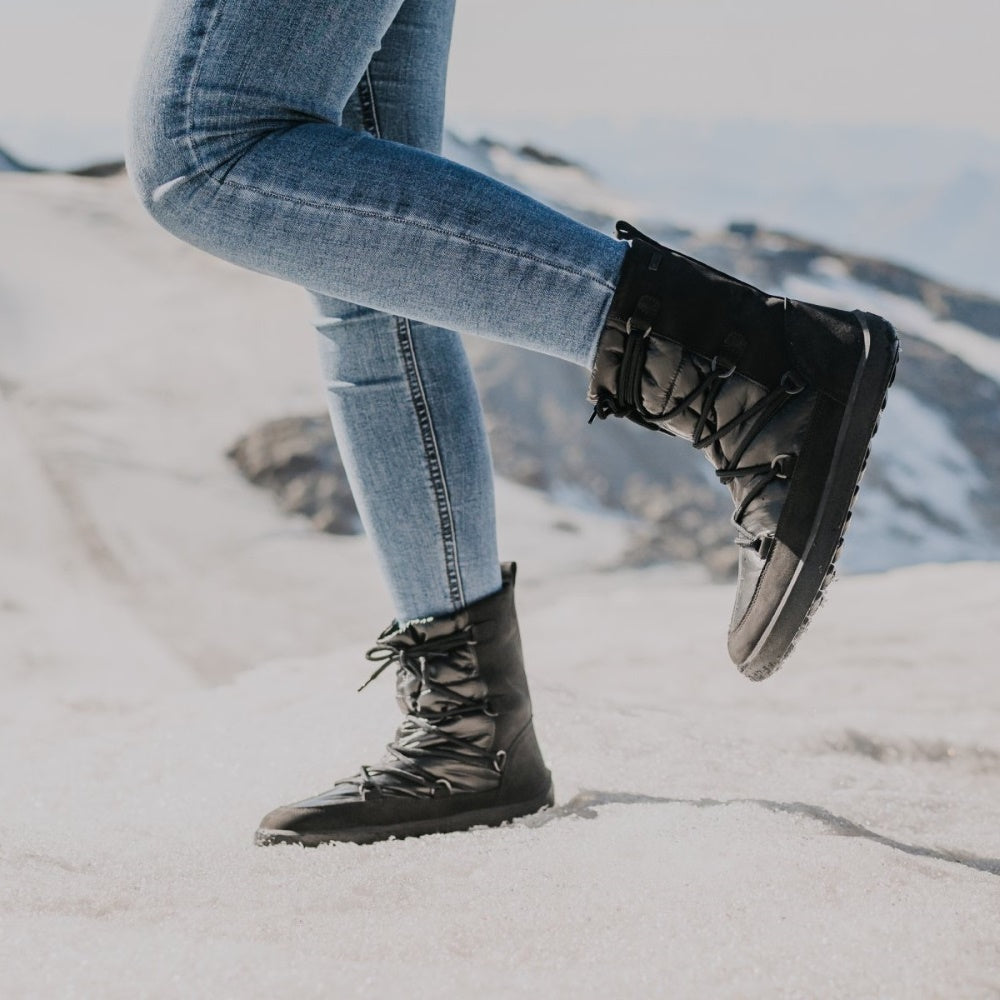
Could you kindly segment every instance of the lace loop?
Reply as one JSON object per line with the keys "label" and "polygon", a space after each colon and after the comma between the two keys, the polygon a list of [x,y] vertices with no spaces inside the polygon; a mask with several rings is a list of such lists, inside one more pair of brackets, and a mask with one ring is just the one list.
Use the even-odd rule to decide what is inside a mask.
{"label": "lace loop", "polygon": [[[475,648],[476,640],[469,626],[445,634],[423,638],[416,630],[421,621],[401,626],[394,622],[366,653],[366,658],[378,666],[359,691],[363,690],[392,664],[397,668],[397,684],[409,677],[434,707],[416,703],[405,716],[387,750],[388,758],[379,764],[362,766],[357,775],[337,783],[353,785],[364,798],[366,792],[376,789],[382,794],[413,796],[434,796],[444,789],[449,795],[454,793],[454,783],[435,770],[443,765],[458,764],[499,773],[497,758],[506,759],[503,750],[495,753],[476,744],[477,732],[469,734],[452,725],[463,719],[477,716],[491,720],[499,716],[487,695],[467,695],[455,686],[477,676],[475,657],[466,665],[465,658],[455,655]],[[462,676],[460,680],[446,684],[437,679],[445,662]]]}
{"label": "lace loop", "polygon": [[737,528],[752,502],[775,480],[788,480],[794,469],[796,456],[783,453],[764,463],[741,466],[740,461],[758,435],[788,400],[806,389],[806,382],[793,370],[784,371],[777,385],[756,402],[722,425],[716,423],[713,416],[718,398],[726,381],[736,373],[736,364],[715,355],[710,362],[709,369],[689,392],[663,413],[655,414],[647,413],[637,395],[625,402],[605,391],[600,394],[588,423],[613,417],[625,417],[643,426],[672,434],[663,424],[689,413],[696,418],[691,438],[694,448],[704,450],[746,427],[731,454],[715,473],[725,485],[745,477],[760,477],[743,498],[732,516]]}
{"label": "lace loop", "polygon": [[796,395],[805,389],[805,383],[792,371],[788,371],[783,374],[780,385],[783,390],[790,395]]}
{"label": "lace loop", "polygon": [[711,371],[719,377],[719,378],[724,379],[731,377],[736,371],[736,367],[735,363],[729,363],[726,371],[720,371],[720,358],[716,356],[712,358],[711,367]]}
{"label": "lace loop", "polygon": [[[626,334],[630,336],[633,334],[633,321],[636,317],[632,316],[626,322]],[[641,335],[644,338],[649,336],[653,328],[651,323],[647,323]]]}

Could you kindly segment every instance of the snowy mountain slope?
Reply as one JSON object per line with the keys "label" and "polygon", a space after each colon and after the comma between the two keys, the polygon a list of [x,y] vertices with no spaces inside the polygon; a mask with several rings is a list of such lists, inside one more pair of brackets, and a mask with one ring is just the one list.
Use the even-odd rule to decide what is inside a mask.
{"label": "snowy mountain slope", "polygon": [[[844,549],[843,566],[848,569],[874,569],[930,559],[994,557],[1000,554],[1000,420],[1000,303],[987,296],[947,286],[903,267],[855,255],[756,226],[733,226],[721,233],[692,233],[672,227],[651,227],[651,234],[773,291],[846,308],[865,308],[886,315],[902,333],[903,357],[897,381],[903,402],[887,409],[873,452],[873,460],[857,511],[858,524]],[[528,175],[511,167],[509,152],[500,176],[512,182],[530,181],[539,172],[536,164]],[[595,181],[587,206],[587,221],[594,221],[603,190]],[[660,463],[673,466],[682,460],[675,450],[667,456],[661,451]],[[612,203],[601,221],[610,229],[615,209]],[[554,196],[548,199],[572,213],[575,206]],[[462,157],[462,144],[453,139],[452,153]],[[479,353],[492,353],[493,345],[481,345]],[[557,188],[551,185],[538,193],[544,197]],[[660,470],[650,461],[641,471]]]}
{"label": "snowy mountain slope", "polygon": [[576,217],[606,219],[609,215],[632,216],[639,210],[634,202],[614,192],[583,166],[532,146],[513,147],[484,137],[468,143],[450,132],[445,139],[445,154],[481,172],[500,177],[513,186],[528,191],[541,200],[557,204],[572,211]]}
{"label": "snowy mountain slope", "polygon": [[[323,408],[306,305],[299,290],[217,263],[167,237],[143,216],[122,181],[6,174],[0,181],[0,565],[0,962],[5,996],[275,997],[557,997],[991,997],[1000,974],[995,928],[1000,917],[1000,693],[993,668],[1000,567],[990,563],[916,567],[841,581],[789,664],[764,686],[745,683],[723,652],[732,588],[711,585],[691,566],[605,571],[626,544],[623,521],[551,501],[540,491],[500,481],[501,552],[521,559],[518,595],[540,737],[557,784],[557,808],[507,828],[359,848],[258,850],[250,845],[257,820],[275,804],[316,791],[381,753],[396,718],[389,677],[357,696],[367,671],[362,651],[387,621],[387,603],[364,539],[318,534],[243,482],[224,453],[248,426]],[[508,356],[485,358],[485,382],[500,391]],[[567,370],[561,395],[576,393],[582,373]],[[565,425],[583,433],[586,406]],[[935,456],[953,446],[934,437]]]}
{"label": "snowy mountain slope", "polygon": [[[333,633],[365,637],[384,626],[359,614],[380,586],[362,539],[349,539],[334,557],[325,539],[299,520],[272,521],[270,498],[247,488],[225,455],[246,428],[292,413],[318,410],[324,406],[305,296],[293,286],[261,279],[196,253],[161,232],[143,216],[124,179],[89,181],[67,176],[10,174],[0,183],[0,211],[8,238],[0,246],[0,370],[5,436],[12,451],[0,496],[0,575],[9,591],[20,593],[44,552],[48,573],[74,572],[70,551],[87,567],[81,594],[112,592],[141,624],[155,657],[177,660],[196,676],[225,677],[242,663],[247,640],[262,656],[322,649]],[[500,497],[513,516],[523,504],[569,527],[558,534],[567,568],[613,558],[624,541],[618,526],[557,510],[542,496],[511,486]],[[40,585],[29,587],[33,612],[51,611],[54,624],[43,643],[72,644],[82,611]],[[304,560],[334,579],[349,557],[360,588],[328,608],[330,586],[299,582],[297,564]],[[38,637],[33,626],[22,634],[16,615],[0,635],[15,663]],[[280,556],[279,538],[297,539],[301,554]],[[236,584],[245,574],[262,576],[256,592]],[[39,491],[24,493],[17,486],[37,482]],[[276,588],[288,605],[274,602]]]}

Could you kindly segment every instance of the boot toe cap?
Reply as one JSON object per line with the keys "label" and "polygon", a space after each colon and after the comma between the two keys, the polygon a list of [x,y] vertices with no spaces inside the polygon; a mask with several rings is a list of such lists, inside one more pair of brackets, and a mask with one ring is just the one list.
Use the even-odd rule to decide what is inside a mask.
{"label": "boot toe cap", "polygon": [[322,795],[277,808],[268,813],[260,822],[255,839],[258,845],[267,845],[283,843],[298,843],[312,845],[326,840],[337,839],[339,831],[349,829],[357,820],[357,811],[363,800],[360,795],[343,793]]}

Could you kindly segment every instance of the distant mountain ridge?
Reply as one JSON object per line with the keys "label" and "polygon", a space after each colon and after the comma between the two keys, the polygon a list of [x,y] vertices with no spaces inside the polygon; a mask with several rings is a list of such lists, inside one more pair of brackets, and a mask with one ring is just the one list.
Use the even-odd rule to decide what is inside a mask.
{"label": "distant mountain ridge", "polygon": [[0,146],[0,172],[37,172],[37,168],[28,165]]}
{"label": "distant mountain ridge", "polygon": [[[627,217],[656,238],[775,292],[849,308],[866,308],[886,315],[901,331],[903,358],[842,560],[844,569],[872,570],[921,561],[1000,558],[1000,301],[983,294],[965,291],[877,258],[841,252],[824,244],[745,222],[707,233],[644,219],[630,199],[603,185],[587,168],[534,147],[513,147],[488,139],[466,142],[449,135],[447,154],[551,203],[587,223],[610,231],[617,216]],[[480,339],[468,338],[499,472],[561,500],[630,516],[636,530],[629,563],[698,559],[722,576],[733,568],[729,499],[699,452],[619,420],[587,427],[586,373],[563,362]],[[252,478],[280,490],[288,509],[301,510],[332,530],[353,530],[356,524],[325,420],[311,417],[253,430],[232,450],[233,457],[252,456]],[[76,189],[95,220],[122,214],[100,183]],[[38,196],[43,198],[47,179],[39,176]]]}
{"label": "distant mountain ridge", "polygon": [[[818,242],[750,223],[734,223],[714,233],[651,222],[650,235],[772,291],[849,308],[868,308],[886,315],[900,328],[904,357],[875,448],[842,563],[846,569],[875,570],[919,561],[1000,558],[1000,326],[1000,300],[936,281],[911,268],[868,256],[842,252]],[[729,498],[701,454],[620,420],[586,428],[585,373],[561,361],[476,338],[467,338],[488,423],[497,472],[571,502],[627,513],[637,522],[628,562],[642,564],[665,560],[699,560],[721,577],[734,567]],[[628,199],[607,188],[586,167],[531,147],[513,147],[488,138],[465,142],[451,134],[445,151],[449,156],[525,190],[593,226],[610,231],[617,215],[633,212]],[[333,444],[324,419],[263,427],[239,444],[233,455],[253,449],[257,462],[246,473],[260,480],[268,451],[298,469],[299,477],[272,471],[287,507],[307,512],[319,524],[349,524],[351,512],[336,508],[346,497],[330,475],[337,464],[328,457]]]}
{"label": "distant mountain ridge", "polygon": [[115,175],[124,171],[125,167],[124,160],[115,160],[101,161],[66,170],[54,169],[32,165],[15,156],[0,146],[0,172],[55,173],[66,173],[76,176],[101,178]]}
{"label": "distant mountain ridge", "polygon": [[719,228],[732,219],[752,219],[772,229],[789,230],[876,257],[896,259],[960,285],[1000,295],[1000,274],[993,263],[1000,254],[1000,140],[962,130],[936,127],[734,120],[698,121],[624,117],[617,121],[600,118],[562,122],[520,121],[504,126],[504,136],[527,137],[557,149],[570,150],[620,190],[629,190],[640,204],[645,217],[664,218],[700,229]]}
{"label": "distant mountain ridge", "polygon": [[[1000,554],[1000,369],[1000,300],[939,282],[910,268],[868,256],[842,252],[826,245],[752,224],[735,224],[715,233],[651,224],[650,235],[769,290],[845,308],[865,308],[887,315],[900,331],[904,349],[897,384],[875,445],[872,464],[844,560],[846,567],[871,569],[928,559],[994,557]],[[629,472],[616,469],[611,481],[633,483],[629,490],[609,489],[630,512],[671,507],[657,492],[683,478],[689,489],[703,490],[708,463],[690,449],[667,449],[657,440],[655,450]],[[545,198],[531,182],[539,171],[534,161],[489,140],[466,143],[452,137],[449,154]],[[612,230],[616,208],[600,214],[602,200],[612,204],[622,200],[581,166],[558,167],[563,174],[576,170],[579,188],[572,199],[547,196],[550,203],[606,231]],[[480,365],[504,349],[481,341],[470,346]],[[483,392],[489,410],[493,394],[510,395],[509,387],[487,384]],[[639,430],[614,422],[600,431],[621,436]],[[520,450],[541,448],[534,431],[520,440]],[[524,356],[517,366],[523,369],[539,363]],[[666,516],[663,535],[669,536],[675,527]],[[537,383],[532,390],[543,399],[546,387]],[[556,468],[565,467],[567,459],[556,457]],[[546,191],[561,190],[553,180]]]}

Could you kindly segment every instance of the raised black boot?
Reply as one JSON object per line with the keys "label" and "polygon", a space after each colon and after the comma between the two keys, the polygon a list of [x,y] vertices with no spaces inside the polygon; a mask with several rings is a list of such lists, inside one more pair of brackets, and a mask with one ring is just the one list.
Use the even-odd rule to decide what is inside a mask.
{"label": "raised black boot", "polygon": [[618,237],[631,241],[597,352],[589,393],[597,417],[626,417],[646,427],[687,439],[703,450],[732,494],[740,557],[737,593],[729,635],[729,654],[745,675],[759,681],[778,668],[807,624],[831,576],[898,357],[898,341],[891,324],[871,313],[841,311],[773,296],[650,240],[626,223],[618,223]]}
{"label": "raised black boot", "polygon": [[370,680],[395,663],[398,702],[405,716],[382,763],[366,767],[319,796],[271,811],[262,821],[255,837],[258,845],[290,843],[312,846],[331,841],[362,843],[496,825],[553,804],[552,782],[536,741],[513,596],[516,565],[503,566],[503,589],[453,615],[390,625],[367,656],[380,665]]}

